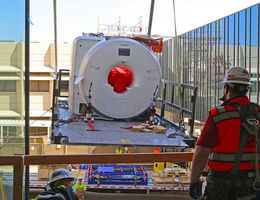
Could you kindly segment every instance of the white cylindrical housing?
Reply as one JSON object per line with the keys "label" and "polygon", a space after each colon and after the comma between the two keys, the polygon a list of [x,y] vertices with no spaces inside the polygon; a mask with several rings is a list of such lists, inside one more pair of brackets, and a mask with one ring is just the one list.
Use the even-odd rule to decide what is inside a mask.
{"label": "white cylindrical housing", "polygon": [[[83,59],[80,66],[79,75],[82,79],[79,84],[80,93],[86,104],[88,101],[89,89],[92,82],[91,93],[91,102],[94,108],[103,116],[118,119],[126,119],[133,118],[145,112],[152,102],[153,96],[157,88],[159,88],[161,83],[161,72],[160,65],[156,56],[150,48],[134,40],[125,38],[115,38],[98,43],[90,49]],[[114,89],[112,85],[108,83],[108,76],[111,70],[117,66],[123,66],[129,69],[133,74],[133,79],[131,83],[124,92],[119,93],[114,91]]]}

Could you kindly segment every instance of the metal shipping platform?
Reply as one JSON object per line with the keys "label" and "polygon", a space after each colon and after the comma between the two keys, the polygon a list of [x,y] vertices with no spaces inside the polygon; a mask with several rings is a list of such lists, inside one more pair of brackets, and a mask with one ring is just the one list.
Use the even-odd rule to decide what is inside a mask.
{"label": "metal shipping platform", "polygon": [[[139,121],[123,121],[105,120],[103,119],[99,120],[97,119],[93,122],[94,128],[100,131],[91,131],[88,123],[81,118],[75,119],[75,116],[72,120],[72,116],[64,101],[62,108],[58,106],[58,120],[54,124],[53,137],[58,136],[62,136],[63,139],[65,139],[65,143],[73,145],[114,145],[118,146],[125,145],[132,146],[159,147],[185,147],[189,146],[183,141],[183,134],[179,129],[169,128],[165,134],[161,134],[153,132],[148,133],[140,132],[133,132],[129,129],[124,129],[130,126],[138,125],[145,122]],[[171,135],[171,137],[167,136]]]}

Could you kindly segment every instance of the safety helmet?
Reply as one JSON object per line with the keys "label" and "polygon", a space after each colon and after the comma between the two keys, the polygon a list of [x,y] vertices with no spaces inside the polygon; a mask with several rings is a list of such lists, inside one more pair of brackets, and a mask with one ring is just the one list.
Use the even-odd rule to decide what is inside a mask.
{"label": "safety helmet", "polygon": [[248,87],[252,87],[253,85],[250,81],[250,76],[247,70],[246,69],[239,66],[234,66],[230,68],[229,68],[226,73],[224,79],[221,83],[226,84],[232,83],[237,84],[244,84],[250,86]]}
{"label": "safety helmet", "polygon": [[75,181],[75,179],[72,174],[69,170],[62,168],[58,168],[60,169],[57,169],[52,173],[50,182],[48,183],[50,184],[55,182],[56,181],[63,179],[68,179],[70,181]]}

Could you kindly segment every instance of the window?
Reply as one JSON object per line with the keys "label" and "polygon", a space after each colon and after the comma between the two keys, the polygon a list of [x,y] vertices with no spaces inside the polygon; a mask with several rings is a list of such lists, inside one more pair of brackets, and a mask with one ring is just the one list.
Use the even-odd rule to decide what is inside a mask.
{"label": "window", "polygon": [[9,126],[10,127],[3,127],[3,136],[6,137],[14,137],[19,135],[19,131],[17,131],[17,127],[13,127]]}
{"label": "window", "polygon": [[60,90],[63,92],[68,92],[69,84],[68,83],[70,82],[66,81],[61,81],[60,86]]}
{"label": "window", "polygon": [[30,92],[49,92],[49,81],[30,81]]}
{"label": "window", "polygon": [[5,77],[12,76],[16,76],[18,75],[14,72],[0,72],[0,76],[7,76]]}
{"label": "window", "polygon": [[30,127],[30,135],[32,136],[43,135],[47,135],[48,129],[47,127]]}
{"label": "window", "polygon": [[14,80],[0,80],[0,92],[16,92],[16,81]]}

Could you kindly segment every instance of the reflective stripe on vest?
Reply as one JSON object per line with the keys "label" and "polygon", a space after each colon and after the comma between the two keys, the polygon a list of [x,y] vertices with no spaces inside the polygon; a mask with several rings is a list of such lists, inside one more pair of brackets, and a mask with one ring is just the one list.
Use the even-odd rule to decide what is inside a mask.
{"label": "reflective stripe on vest", "polygon": [[66,186],[64,185],[61,185],[57,186],[57,188],[66,188]]}
{"label": "reflective stripe on vest", "polygon": [[240,117],[240,115],[238,111],[227,111],[229,112],[224,112],[212,117],[214,122],[217,123],[218,123],[225,120],[234,119],[239,119]]}
{"label": "reflective stripe on vest", "polygon": [[[215,152],[210,154],[209,159],[210,161],[227,162],[234,162],[235,160],[235,158],[236,154],[234,153],[235,154],[217,153]],[[255,152],[249,152],[245,153],[245,151],[242,155],[241,160],[241,162],[251,161],[255,159]],[[258,160],[260,160],[260,155],[258,155]]]}

